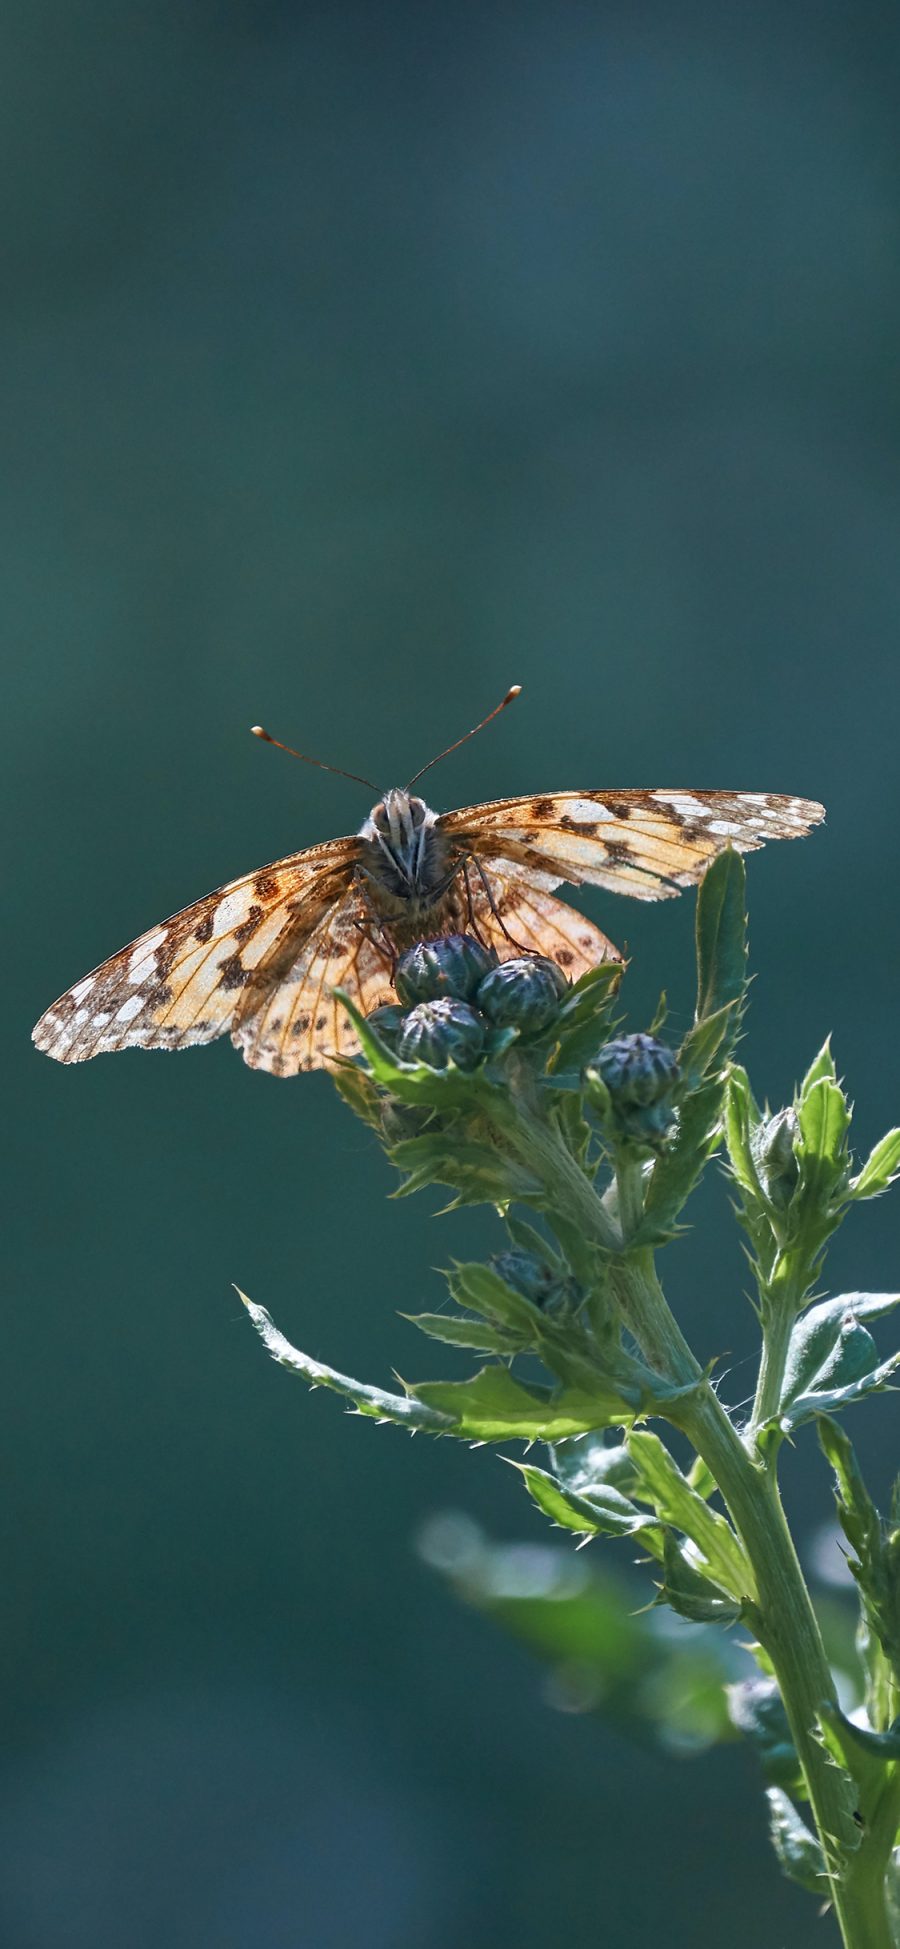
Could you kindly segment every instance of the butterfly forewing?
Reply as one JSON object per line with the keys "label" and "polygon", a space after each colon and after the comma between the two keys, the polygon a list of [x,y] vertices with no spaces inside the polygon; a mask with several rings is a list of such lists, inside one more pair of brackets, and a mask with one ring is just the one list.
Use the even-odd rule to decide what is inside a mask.
{"label": "butterfly forewing", "polygon": [[354,871],[359,841],[349,838],[336,840],[278,861],[219,889],[150,930],[77,983],[41,1017],[32,1035],[37,1047],[62,1062],[75,1062],[128,1047],[173,1048],[211,1041],[229,1028],[258,985],[267,988],[285,962],[297,960],[305,941],[328,912],[342,900]]}
{"label": "butterfly forewing", "polygon": [[710,859],[730,845],[742,852],[756,849],[772,839],[800,837],[824,817],[824,809],[814,801],[778,794],[673,789],[569,792],[494,801],[444,815],[439,822],[441,831],[463,843],[482,860],[489,874],[493,859],[517,869],[523,879],[548,890],[562,882],[590,884],[649,900],[668,897],[699,879]]}

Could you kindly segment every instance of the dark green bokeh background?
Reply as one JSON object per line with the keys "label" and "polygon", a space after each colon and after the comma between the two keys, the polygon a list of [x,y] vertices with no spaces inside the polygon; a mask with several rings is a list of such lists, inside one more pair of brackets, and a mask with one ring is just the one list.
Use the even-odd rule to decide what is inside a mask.
{"label": "dark green bokeh background", "polygon": [[[415,1527],[442,1504],[473,1510],[496,1533],[544,1540],[513,1475],[490,1457],[349,1421],[264,1359],[229,1287],[237,1279],[306,1349],[373,1380],[455,1366],[395,1315],[437,1298],[434,1264],[491,1246],[490,1220],[386,1203],[388,1169],[321,1077],[281,1084],[246,1070],[227,1043],[171,1060],[135,1054],[65,1072],[30,1051],[29,1026],[55,993],[154,920],[243,869],[359,824],[367,795],[254,744],[251,721],[387,784],[403,778],[520,680],[526,699],[429,782],[437,805],[553,786],[663,784],[788,789],[826,798],[829,828],[750,864],[755,991],[746,1049],[760,1091],[778,1101],[831,1027],[865,1142],[898,1117],[896,896],[900,257],[898,253],[898,27],[895,9],[760,5],[746,19],[709,5],[454,7],[34,3],[5,18],[3,191],[7,826],[13,837],[4,1016],[10,1057],[3,1627],[6,1678],[0,1931],[9,1948],[422,1949],[536,1949],[547,1942],[813,1944],[828,1930],[769,1864],[753,1762],[732,1748],[694,1765],[633,1749],[596,1720],[553,1715],[528,1656],[452,1605],[411,1551]],[[721,1183],[697,1200],[695,1235],[669,1253],[671,1289],[702,1354],[728,1354],[732,1400],[748,1392],[753,1324]],[[690,1002],[692,901],[654,910],[592,896],[585,904],[636,957],[628,991],[640,1026],[665,982],[680,1026]],[[898,1282],[897,1211],[886,1201],[852,1220],[834,1253],[831,1290]],[[826,1477],[806,1440],[788,1469],[801,1532],[827,1515]],[[882,1402],[853,1422],[880,1488],[896,1459],[896,1410]]]}

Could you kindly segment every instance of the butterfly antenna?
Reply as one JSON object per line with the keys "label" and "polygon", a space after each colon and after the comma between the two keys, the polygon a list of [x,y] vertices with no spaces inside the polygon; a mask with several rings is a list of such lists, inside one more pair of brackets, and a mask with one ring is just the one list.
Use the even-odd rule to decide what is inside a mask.
{"label": "butterfly antenna", "polygon": [[378,788],[369,780],[343,769],[302,753],[276,739],[259,724],[250,728],[254,736],[289,753],[302,761],[357,782],[361,784],[377,794]]}
{"label": "butterfly antenna", "polygon": [[522,685],[514,684],[508,691],[501,702],[478,724],[421,768],[408,782],[407,791],[430,769],[444,758],[454,752],[463,744],[478,733],[512,703],[521,693]]}

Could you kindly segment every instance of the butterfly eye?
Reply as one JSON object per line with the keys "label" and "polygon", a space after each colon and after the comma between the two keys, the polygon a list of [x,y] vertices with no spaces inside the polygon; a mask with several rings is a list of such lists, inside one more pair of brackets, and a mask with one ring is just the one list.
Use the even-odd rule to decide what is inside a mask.
{"label": "butterfly eye", "polygon": [[379,802],[372,810],[371,818],[377,832],[386,837],[389,831],[389,823],[386,809],[383,802]]}
{"label": "butterfly eye", "polygon": [[409,801],[410,816],[413,829],[417,831],[422,825],[425,818],[426,809],[424,801],[417,797],[411,797]]}

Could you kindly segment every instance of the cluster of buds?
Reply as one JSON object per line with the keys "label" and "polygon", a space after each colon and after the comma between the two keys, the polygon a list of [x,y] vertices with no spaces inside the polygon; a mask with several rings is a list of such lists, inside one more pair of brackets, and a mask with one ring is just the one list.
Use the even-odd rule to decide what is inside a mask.
{"label": "cluster of buds", "polygon": [[541,1033],[552,1024],[569,983],[555,963],[541,956],[527,955],[499,963],[496,954],[469,935],[455,934],[416,944],[401,957],[393,979],[399,1003],[377,1009],[368,1019],[378,1035],[400,1060],[440,1070],[452,1065],[463,1070],[473,1070],[488,1051],[492,1031],[514,1028],[524,1037]]}
{"label": "cluster of buds", "polygon": [[601,1048],[586,1075],[590,1099],[613,1137],[655,1152],[664,1147],[676,1120],[676,1101],[681,1072],[673,1050],[648,1033],[634,1033],[615,1037]]}

